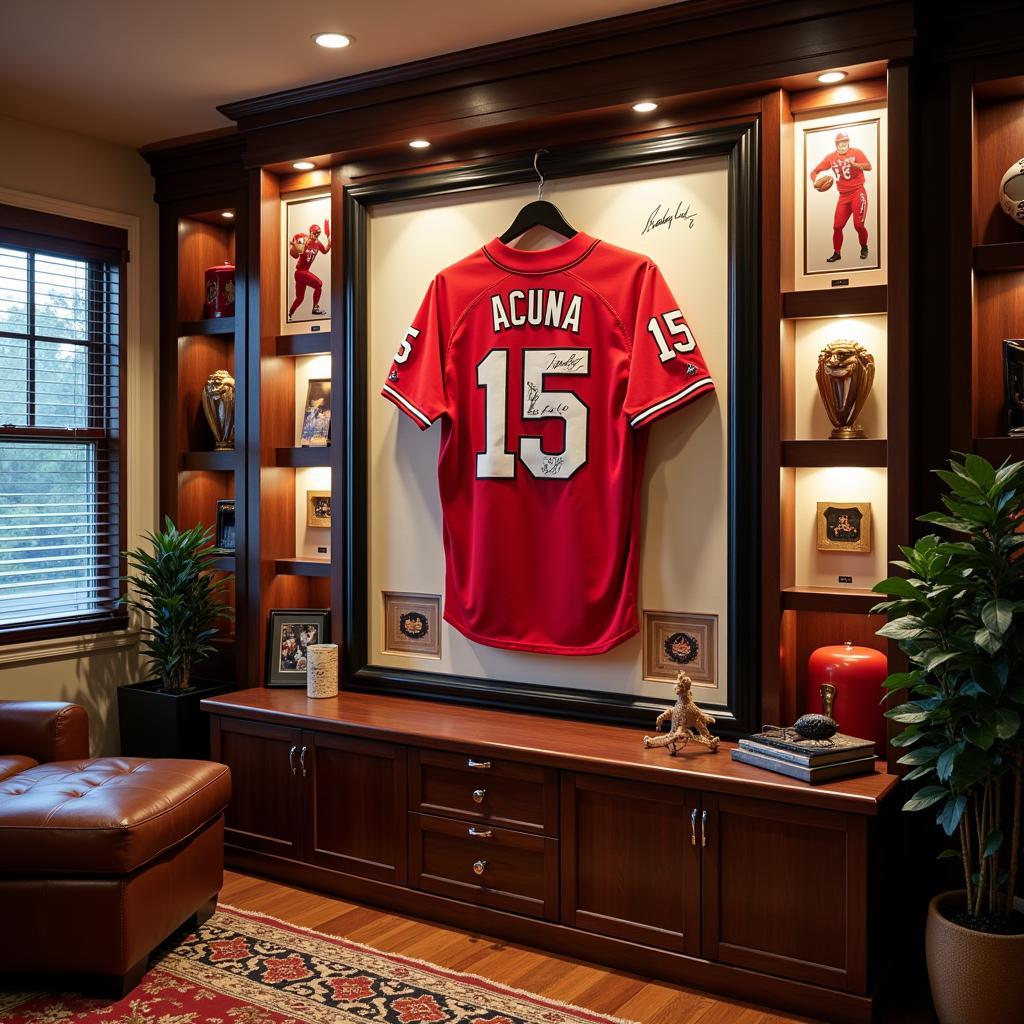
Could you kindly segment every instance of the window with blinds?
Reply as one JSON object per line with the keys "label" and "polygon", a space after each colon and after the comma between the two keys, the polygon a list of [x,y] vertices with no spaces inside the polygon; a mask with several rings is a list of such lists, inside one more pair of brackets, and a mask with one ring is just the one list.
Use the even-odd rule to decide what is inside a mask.
{"label": "window with blinds", "polygon": [[[122,625],[125,615],[119,603],[121,584],[123,450],[120,439],[123,249],[46,234],[65,219],[40,216],[44,232],[24,231],[24,211],[18,218],[19,228],[4,227],[4,208],[0,207],[0,636],[19,639]],[[84,222],[70,221],[81,237]],[[105,241],[112,230],[98,226]]]}

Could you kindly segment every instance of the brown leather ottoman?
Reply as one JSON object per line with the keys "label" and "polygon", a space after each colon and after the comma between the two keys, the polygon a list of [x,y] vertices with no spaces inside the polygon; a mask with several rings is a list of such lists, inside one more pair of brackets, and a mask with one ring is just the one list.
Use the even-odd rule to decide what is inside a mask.
{"label": "brown leather ottoman", "polygon": [[223,813],[230,795],[230,771],[223,765],[200,761],[104,758],[40,764],[0,780],[0,898],[5,926],[0,931],[0,971],[85,973],[112,976],[114,990],[128,991],[143,974],[150,952],[189,918],[211,912],[223,879]]}

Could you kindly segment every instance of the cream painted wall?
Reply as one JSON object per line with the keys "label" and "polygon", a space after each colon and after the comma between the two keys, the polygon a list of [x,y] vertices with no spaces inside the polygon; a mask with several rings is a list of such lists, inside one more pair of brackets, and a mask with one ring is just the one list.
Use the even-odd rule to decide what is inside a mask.
{"label": "cream painted wall", "polygon": [[[131,254],[130,276],[136,274],[137,335],[129,340],[128,373],[128,527],[129,543],[135,544],[141,532],[156,524],[158,444],[156,411],[158,407],[158,209],[153,200],[153,183],[147,163],[131,148],[0,116],[0,202],[75,216],[64,204],[70,203],[138,218],[138,242]],[[62,699],[81,703],[90,712],[93,753],[115,753],[118,749],[115,689],[122,682],[140,677],[139,657],[133,635],[99,637],[99,646],[77,644],[40,645],[33,649],[0,648],[0,699]]]}

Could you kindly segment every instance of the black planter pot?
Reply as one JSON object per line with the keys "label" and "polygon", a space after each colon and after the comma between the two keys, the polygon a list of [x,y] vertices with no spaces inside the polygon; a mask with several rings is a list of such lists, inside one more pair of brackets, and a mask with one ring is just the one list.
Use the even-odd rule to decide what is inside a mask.
{"label": "black planter pot", "polygon": [[159,680],[139,682],[118,687],[118,713],[122,756],[132,757],[209,759],[209,717],[199,708],[202,699],[231,691],[235,684],[216,681],[195,680],[187,693],[165,693]]}

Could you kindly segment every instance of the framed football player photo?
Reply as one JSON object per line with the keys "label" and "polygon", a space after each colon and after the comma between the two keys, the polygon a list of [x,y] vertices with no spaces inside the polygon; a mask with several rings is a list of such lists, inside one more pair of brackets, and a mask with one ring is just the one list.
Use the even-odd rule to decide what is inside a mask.
{"label": "framed football player photo", "polygon": [[283,319],[281,334],[331,330],[331,206],[330,193],[311,195],[285,196],[282,200],[282,263],[281,270]]}
{"label": "framed football player photo", "polygon": [[[758,728],[759,571],[759,379],[757,126],[751,122],[650,140],[568,147],[539,157],[545,192],[567,221],[567,234],[536,228],[502,237],[538,191],[533,152],[488,166],[355,184],[344,191],[346,294],[352,296],[353,337],[338,376],[346,388],[345,470],[335,489],[349,540],[341,554],[346,651],[355,685],[377,691],[579,715],[582,701],[587,718],[646,726],[671,702],[671,688],[645,674],[641,608],[699,608],[717,622],[717,643],[700,643],[700,653],[718,655],[698,698],[725,731]],[[413,659],[414,642],[383,595],[442,595],[439,612],[406,620],[406,629],[436,634],[440,648],[433,664]],[[457,323],[457,345],[446,342]]]}
{"label": "framed football player photo", "polygon": [[884,283],[885,234],[884,153],[885,110],[874,110],[797,120],[795,135],[797,144],[795,184],[796,188],[797,287],[832,287]]}

